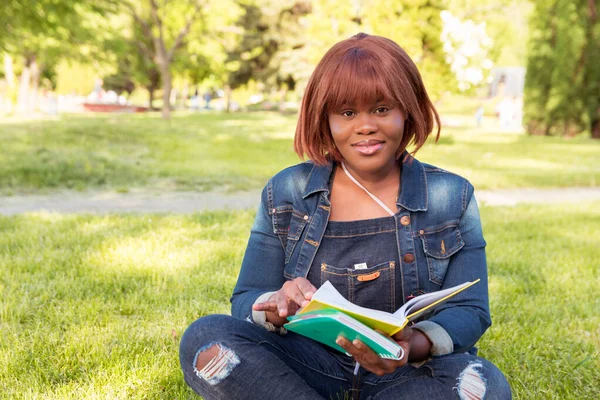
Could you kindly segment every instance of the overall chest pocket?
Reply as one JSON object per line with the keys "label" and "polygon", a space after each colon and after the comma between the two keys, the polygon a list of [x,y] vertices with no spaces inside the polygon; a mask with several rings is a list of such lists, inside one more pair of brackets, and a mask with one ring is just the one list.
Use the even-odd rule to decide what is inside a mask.
{"label": "overall chest pocket", "polygon": [[459,229],[456,225],[452,226],[447,226],[437,227],[421,230],[419,233],[423,244],[423,248],[426,256],[428,266],[429,280],[438,285],[442,285],[450,261],[450,257],[460,250],[464,245]]}
{"label": "overall chest pocket", "polygon": [[388,261],[363,269],[343,268],[335,267],[326,263],[321,263],[321,284],[329,280],[338,291],[342,295],[351,302],[360,306],[390,312],[396,311],[395,296],[395,269],[396,263],[393,261]]}

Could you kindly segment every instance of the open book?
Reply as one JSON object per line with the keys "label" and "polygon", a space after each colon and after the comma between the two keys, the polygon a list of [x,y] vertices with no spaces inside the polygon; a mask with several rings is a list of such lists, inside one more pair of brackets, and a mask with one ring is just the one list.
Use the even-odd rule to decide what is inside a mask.
{"label": "open book", "polygon": [[402,330],[408,323],[434,310],[434,308],[464,290],[478,282],[480,278],[454,287],[421,295],[409,300],[393,314],[358,306],[345,299],[328,280],[314,294],[309,304],[293,316],[288,318],[289,322],[283,326],[291,331],[298,333],[332,347],[340,351],[345,352],[342,348],[335,343],[338,336],[343,336],[350,340],[359,339],[384,358],[400,359],[403,352],[401,347],[390,338],[375,331],[377,329],[391,336]]}

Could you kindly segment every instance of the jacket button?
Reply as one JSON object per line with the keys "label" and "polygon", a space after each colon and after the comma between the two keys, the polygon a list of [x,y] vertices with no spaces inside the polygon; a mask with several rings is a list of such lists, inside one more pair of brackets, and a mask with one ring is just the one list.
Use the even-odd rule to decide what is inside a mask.
{"label": "jacket button", "polygon": [[308,214],[307,216],[306,214],[303,218],[304,220],[308,220],[309,218]]}
{"label": "jacket button", "polygon": [[406,263],[412,263],[415,259],[414,255],[410,253],[408,253],[403,257],[403,261]]}
{"label": "jacket button", "polygon": [[409,225],[411,221],[409,216],[402,216],[400,220],[401,225],[405,226]]}

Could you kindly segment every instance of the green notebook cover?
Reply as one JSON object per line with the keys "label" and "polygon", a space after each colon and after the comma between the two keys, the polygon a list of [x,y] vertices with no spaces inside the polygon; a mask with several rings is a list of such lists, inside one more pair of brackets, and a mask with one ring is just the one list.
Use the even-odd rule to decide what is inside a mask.
{"label": "green notebook cover", "polygon": [[339,351],[347,354],[343,348],[336,344],[336,340],[340,335],[352,341],[358,339],[364,343],[383,358],[394,359],[401,359],[403,355],[403,348],[391,339],[375,331],[353,318],[337,310],[331,309],[309,312],[289,317],[290,322],[283,326],[287,329],[329,346]]}

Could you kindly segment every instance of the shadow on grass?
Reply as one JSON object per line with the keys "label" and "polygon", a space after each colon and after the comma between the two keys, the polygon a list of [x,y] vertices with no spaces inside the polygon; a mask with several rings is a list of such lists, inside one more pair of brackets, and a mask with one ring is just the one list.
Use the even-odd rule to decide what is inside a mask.
{"label": "shadow on grass", "polygon": [[[16,399],[31,393],[48,398],[194,398],[184,383],[178,365],[178,340],[192,320],[204,315],[229,312],[229,297],[237,275],[253,216],[253,212],[214,212],[185,216],[155,215],[133,216],[64,216],[52,214],[33,214],[0,219],[0,286],[2,297],[0,333],[5,340],[0,346],[0,387],[9,388]],[[526,206],[497,208],[481,207],[488,250],[491,303],[494,324],[479,343],[481,354],[493,361],[507,374],[518,398],[592,398],[595,384],[600,379],[598,355],[599,331],[597,261],[600,257],[595,238],[600,237],[600,203],[580,205]]]}

